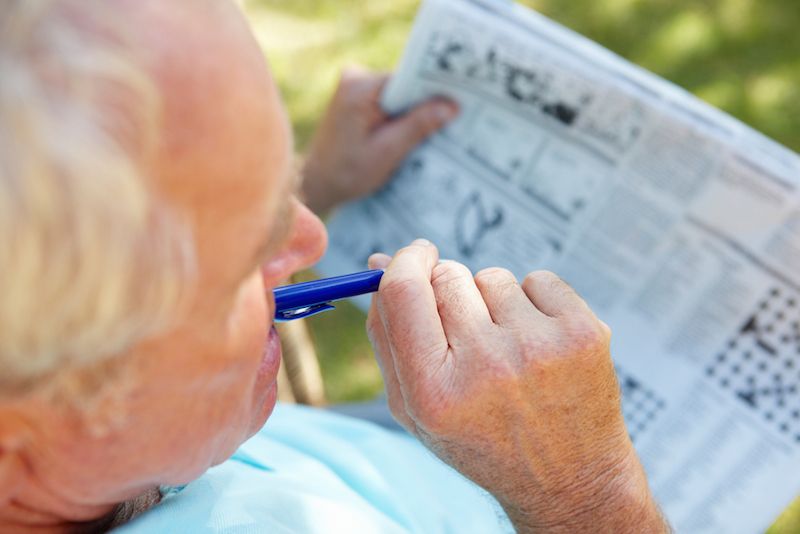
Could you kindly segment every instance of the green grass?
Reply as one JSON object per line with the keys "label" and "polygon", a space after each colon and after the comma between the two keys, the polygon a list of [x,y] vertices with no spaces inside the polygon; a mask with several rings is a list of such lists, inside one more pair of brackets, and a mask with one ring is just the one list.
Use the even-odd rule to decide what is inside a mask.
{"label": "green grass", "polygon": [[[674,82],[793,149],[800,152],[800,11],[796,0],[528,0],[523,3],[598,42],[626,58]],[[247,7],[258,38],[267,53],[292,116],[299,150],[304,148],[344,65],[359,64],[378,70],[390,70],[400,57],[419,0],[248,0]],[[383,388],[364,330],[364,314],[346,304],[338,312],[308,320],[317,343],[328,397],[333,403],[371,398]],[[800,532],[800,501],[796,502],[768,533],[785,534]]]}
{"label": "green grass", "polygon": [[281,88],[294,123],[297,143],[300,148],[306,145],[315,124],[337,82],[339,73],[344,66],[358,64],[376,70],[390,70],[401,55],[418,2],[405,0],[359,2],[348,0],[294,1],[276,0],[254,0],[249,3],[249,12],[259,40],[266,51]]}
{"label": "green grass", "polygon": [[800,10],[795,0],[623,0],[583,1],[539,0],[526,3],[535,7],[545,14],[600,43],[628,59],[674,82],[795,150],[800,150],[800,34],[797,30],[800,24]]}

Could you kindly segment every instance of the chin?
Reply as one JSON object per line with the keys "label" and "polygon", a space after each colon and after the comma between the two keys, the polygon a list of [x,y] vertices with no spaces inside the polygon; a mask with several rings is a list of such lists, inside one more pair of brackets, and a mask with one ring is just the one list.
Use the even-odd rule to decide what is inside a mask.
{"label": "chin", "polygon": [[273,381],[265,391],[257,392],[256,404],[254,408],[252,421],[246,438],[251,437],[260,431],[271,415],[277,402],[277,395],[278,389],[276,381]]}
{"label": "chin", "polygon": [[282,358],[281,342],[276,330],[273,326],[269,331],[262,348],[262,354],[254,386],[252,414],[248,437],[259,431],[264,425],[271,414],[276,404],[278,391],[277,380]]}
{"label": "chin", "polygon": [[261,430],[272,413],[277,401],[277,382],[273,381],[265,388],[256,390],[249,411],[249,417],[247,421],[242,421],[243,425],[237,428],[228,428],[225,432],[224,441],[225,445],[214,454],[212,463],[205,468],[209,468],[227,461],[239,448],[242,444]]}

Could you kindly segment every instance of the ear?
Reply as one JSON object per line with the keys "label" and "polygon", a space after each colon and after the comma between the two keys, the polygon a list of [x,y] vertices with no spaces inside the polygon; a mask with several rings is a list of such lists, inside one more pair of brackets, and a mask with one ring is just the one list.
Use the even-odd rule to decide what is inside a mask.
{"label": "ear", "polygon": [[28,479],[28,470],[22,455],[23,433],[22,428],[7,419],[7,415],[0,409],[0,510],[22,490]]}

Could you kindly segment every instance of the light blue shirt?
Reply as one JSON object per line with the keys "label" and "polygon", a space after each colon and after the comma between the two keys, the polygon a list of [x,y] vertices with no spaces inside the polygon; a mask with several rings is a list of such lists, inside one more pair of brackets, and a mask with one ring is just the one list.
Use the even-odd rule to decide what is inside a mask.
{"label": "light blue shirt", "polygon": [[158,533],[297,533],[378,533],[479,533],[514,532],[502,511],[492,497],[440,461],[410,436],[386,430],[370,423],[324,411],[289,405],[278,405],[263,430],[244,444],[230,460],[210,470],[200,478],[184,487],[167,490],[161,503],[132,522],[115,531],[119,534]]}

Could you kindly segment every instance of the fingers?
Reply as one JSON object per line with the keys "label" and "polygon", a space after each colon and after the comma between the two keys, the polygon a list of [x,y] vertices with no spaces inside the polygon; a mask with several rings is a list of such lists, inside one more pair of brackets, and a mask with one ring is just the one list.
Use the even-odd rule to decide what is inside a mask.
{"label": "fingers", "polygon": [[381,172],[388,174],[397,167],[404,158],[417,146],[456,117],[458,113],[458,106],[449,100],[436,99],[422,104],[412,109],[406,113],[383,124],[373,134],[372,146],[376,154],[380,154],[380,158],[376,163],[382,167]]}
{"label": "fingers", "polygon": [[545,317],[534,305],[522,289],[515,276],[509,270],[498,268],[491,268],[480,271],[475,277],[475,283],[489,312],[494,323],[500,325],[512,325],[522,321],[529,321],[532,316]]}
{"label": "fingers", "polygon": [[528,275],[522,283],[523,290],[535,307],[545,314],[551,317],[559,317],[578,314],[592,313],[585,301],[575,292],[573,288],[553,273],[545,271],[536,271]]}
{"label": "fingers", "polygon": [[431,284],[433,288],[443,328],[449,344],[454,348],[463,347],[470,350],[476,337],[484,335],[487,327],[492,326],[492,318],[470,270],[465,266],[459,263],[451,261],[443,261],[433,268]]}
{"label": "fingers", "polygon": [[[394,364],[393,354],[382,322],[377,307],[377,297],[373,296],[367,322],[367,333],[375,351],[377,361],[384,380],[389,408],[394,417],[400,425],[413,434],[417,435],[417,426],[409,414]],[[369,257],[368,263],[369,269],[386,269],[392,261],[392,257],[381,253],[376,253]]]}
{"label": "fingers", "polygon": [[[395,368],[391,350],[388,339],[377,309],[377,298],[373,297],[367,321],[367,331],[368,337],[374,349],[377,361],[384,380],[388,404],[391,412],[396,420],[412,434],[416,434],[417,429],[415,424],[408,414],[400,385]],[[380,265],[373,268],[382,268]]]}
{"label": "fingers", "polygon": [[382,322],[392,353],[399,382],[405,394],[413,393],[424,379],[431,369],[440,368],[447,355],[448,344],[438,311],[436,299],[431,282],[433,269],[438,263],[438,249],[426,241],[419,240],[399,251],[385,271],[377,298],[377,310]]}
{"label": "fingers", "polygon": [[343,70],[337,91],[337,96],[349,104],[355,106],[360,106],[367,102],[377,103],[383,89],[390,79],[390,75],[385,73],[373,73],[357,66],[352,66]]}
{"label": "fingers", "polygon": [[[425,307],[419,305],[404,309],[403,301],[382,305],[381,293],[373,297],[367,323],[367,332],[375,351],[378,363],[385,381],[388,402],[391,412],[397,421],[412,434],[418,435],[418,427],[410,415],[400,374],[397,369],[397,363],[401,362],[405,374],[406,390],[411,389],[411,395],[420,381],[416,380],[414,375],[419,369],[414,361],[409,361],[418,349],[413,347],[393,345],[398,340],[406,340],[416,335],[413,326],[404,325],[402,320],[405,316],[418,317],[417,311]],[[403,280],[412,280],[423,288],[430,287],[430,274],[426,275],[438,259],[438,253],[434,247],[428,243],[420,240],[398,253],[398,260],[383,278],[388,281],[388,293],[392,294],[392,284],[407,284]],[[370,269],[388,269],[393,260],[390,256],[378,253],[371,256],[368,262]],[[417,260],[421,261],[420,269],[408,270],[407,265]],[[391,342],[387,329],[387,323],[393,325]],[[446,340],[438,339],[437,343],[446,348],[447,344]],[[399,313],[400,320],[393,319],[396,309]],[[434,301],[428,300],[428,307],[434,305]],[[411,328],[408,335],[401,333]],[[382,281],[383,294],[387,292],[384,286]],[[409,301],[416,301],[412,296]],[[430,351],[421,354],[432,354]],[[429,361],[423,357],[421,361]]]}

